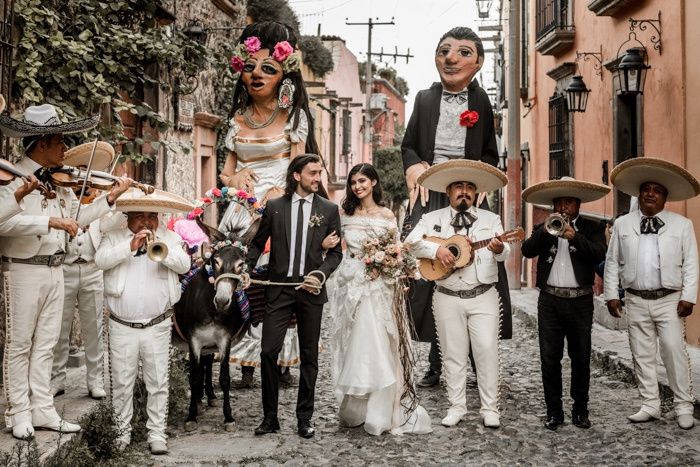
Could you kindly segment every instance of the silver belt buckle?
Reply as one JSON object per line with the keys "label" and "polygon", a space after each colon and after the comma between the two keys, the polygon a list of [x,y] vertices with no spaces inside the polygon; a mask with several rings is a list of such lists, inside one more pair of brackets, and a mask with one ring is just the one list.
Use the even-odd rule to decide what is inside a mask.
{"label": "silver belt buckle", "polygon": [[144,324],[140,323],[136,322],[138,323],[131,323],[131,326],[134,328],[139,329],[143,329],[145,327]]}

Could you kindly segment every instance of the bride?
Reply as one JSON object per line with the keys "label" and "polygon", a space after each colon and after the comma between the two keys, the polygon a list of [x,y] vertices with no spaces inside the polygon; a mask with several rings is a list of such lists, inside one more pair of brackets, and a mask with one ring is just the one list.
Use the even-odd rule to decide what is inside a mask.
{"label": "bride", "polygon": [[424,407],[418,406],[412,380],[412,354],[410,336],[405,308],[401,308],[402,313],[393,313],[394,286],[380,279],[370,280],[366,275],[361,251],[363,240],[380,237],[391,231],[398,233],[396,220],[390,209],[383,207],[381,187],[376,169],[371,164],[357,164],[349,173],[341,220],[342,234],[348,246],[343,261],[333,276],[336,285],[331,292],[327,308],[333,316],[334,327],[331,338],[333,357],[333,383],[338,404],[341,425],[353,427],[364,424],[365,431],[372,435],[379,435],[389,430],[392,434],[431,432],[430,419]]}

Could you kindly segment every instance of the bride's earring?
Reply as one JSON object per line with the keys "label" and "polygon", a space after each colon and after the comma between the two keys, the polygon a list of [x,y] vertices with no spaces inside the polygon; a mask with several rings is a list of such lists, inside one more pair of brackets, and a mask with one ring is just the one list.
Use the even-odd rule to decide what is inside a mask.
{"label": "bride's earring", "polygon": [[282,83],[279,89],[278,100],[278,106],[282,109],[286,109],[292,106],[294,97],[295,87],[291,80],[289,78],[285,78]]}

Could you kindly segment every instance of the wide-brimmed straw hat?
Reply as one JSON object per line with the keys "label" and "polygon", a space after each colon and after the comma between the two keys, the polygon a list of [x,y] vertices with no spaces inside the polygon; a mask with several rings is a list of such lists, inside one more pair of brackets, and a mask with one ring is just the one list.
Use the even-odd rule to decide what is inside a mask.
{"label": "wide-brimmed straw hat", "polygon": [[594,201],[604,197],[611,191],[611,188],[605,185],[589,182],[577,180],[571,177],[562,177],[561,179],[555,180],[550,180],[533,185],[529,187],[522,192],[522,197],[524,201],[534,204],[551,205],[556,198],[571,197],[579,199],[581,203],[585,203]]}
{"label": "wide-brimmed straw hat", "polygon": [[0,113],[1,113],[5,110],[6,106],[6,101],[3,95],[1,93],[0,95]]}
{"label": "wide-brimmed straw hat", "polygon": [[26,107],[22,121],[13,118],[8,115],[0,115],[0,129],[6,136],[16,138],[21,138],[29,136],[34,136],[54,134],[68,134],[82,132],[94,128],[99,123],[100,115],[95,115],[91,117],[70,122],[64,123],[60,121],[55,107],[50,104]]}
{"label": "wide-brimmed straw hat", "polygon": [[192,211],[195,207],[190,201],[181,196],[161,190],[157,189],[152,193],[147,196],[142,190],[135,188],[131,188],[116,200],[116,210],[123,212],[146,212],[169,213],[180,213]]}
{"label": "wide-brimmed straw hat", "polygon": [[477,192],[490,192],[499,189],[507,184],[507,177],[498,169],[486,163],[472,160],[459,159],[441,163],[432,166],[418,177],[418,184],[433,191],[440,192],[446,192],[446,188],[452,183],[457,182],[468,182],[473,183],[476,187]]}
{"label": "wide-brimmed straw hat", "polygon": [[[73,147],[65,152],[64,165],[75,167],[87,166],[91,156],[94,142],[89,142]],[[95,153],[92,164],[91,169],[94,170],[102,171],[108,168],[113,160],[115,155],[115,151],[112,145],[106,142],[98,141],[95,149]]]}
{"label": "wide-brimmed straw hat", "polygon": [[640,157],[626,160],[614,167],[610,174],[611,183],[619,190],[631,196],[639,196],[641,185],[646,182],[653,182],[664,186],[668,191],[667,201],[683,201],[694,197],[700,194],[700,185],[694,176],[682,167],[662,159],[647,157]]}

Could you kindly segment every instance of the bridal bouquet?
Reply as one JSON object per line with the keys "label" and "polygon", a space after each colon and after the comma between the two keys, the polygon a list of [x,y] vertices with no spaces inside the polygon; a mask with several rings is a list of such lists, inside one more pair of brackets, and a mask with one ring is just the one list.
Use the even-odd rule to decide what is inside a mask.
{"label": "bridal bouquet", "polygon": [[410,252],[408,246],[398,241],[397,236],[397,232],[393,230],[381,235],[366,239],[362,244],[362,256],[361,258],[365,265],[365,270],[367,277],[371,280],[381,278],[387,281],[395,281],[399,279],[410,278],[415,278],[417,273],[418,268],[417,259]]}

